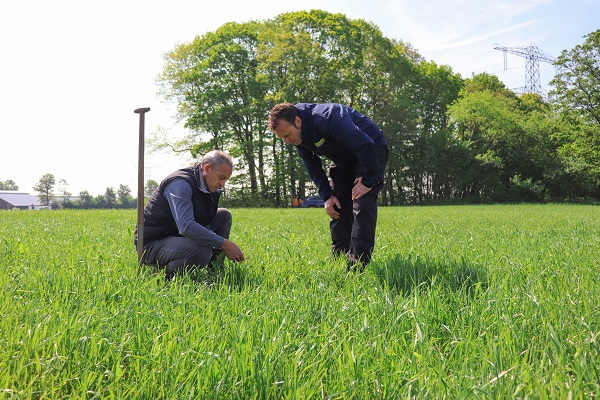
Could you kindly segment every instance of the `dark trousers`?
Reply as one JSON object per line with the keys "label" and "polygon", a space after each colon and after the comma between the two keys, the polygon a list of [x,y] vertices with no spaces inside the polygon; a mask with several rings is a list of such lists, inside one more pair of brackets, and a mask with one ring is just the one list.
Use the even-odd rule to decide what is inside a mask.
{"label": "dark trousers", "polygon": [[356,200],[352,201],[351,192],[356,178],[362,176],[362,170],[359,164],[349,167],[341,167],[331,163],[329,171],[333,190],[341,205],[339,219],[330,219],[330,228],[332,240],[332,250],[335,255],[348,254],[350,266],[360,261],[364,266],[370,262],[374,246],[377,217],[377,200],[384,183],[384,174],[387,162],[388,152],[387,146],[379,146],[377,150],[379,165],[376,183],[367,194]]}
{"label": "dark trousers", "polygon": [[[144,264],[151,265],[157,265],[166,267],[167,278],[171,277],[179,271],[196,267],[204,267],[208,265],[213,257],[214,250],[210,247],[201,245],[189,238],[178,236],[172,236],[156,240],[151,242],[144,247]],[[227,239],[229,238],[232,222],[232,217],[230,212],[224,208],[219,208],[208,228],[218,235]]]}

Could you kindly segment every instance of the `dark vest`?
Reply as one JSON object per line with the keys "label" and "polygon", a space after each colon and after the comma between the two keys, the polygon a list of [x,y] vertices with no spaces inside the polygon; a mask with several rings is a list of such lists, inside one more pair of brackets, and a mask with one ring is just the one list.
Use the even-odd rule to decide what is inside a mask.
{"label": "dark vest", "polygon": [[211,193],[207,193],[200,191],[198,183],[199,179],[203,179],[199,163],[197,163],[192,166],[178,170],[173,173],[163,180],[159,186],[151,195],[144,209],[144,245],[154,240],[170,236],[180,236],[175,220],[173,216],[168,202],[163,195],[164,188],[175,178],[181,178],[186,180],[192,188],[192,199],[195,221],[206,227],[211,222],[215,215],[218,207],[220,192]]}

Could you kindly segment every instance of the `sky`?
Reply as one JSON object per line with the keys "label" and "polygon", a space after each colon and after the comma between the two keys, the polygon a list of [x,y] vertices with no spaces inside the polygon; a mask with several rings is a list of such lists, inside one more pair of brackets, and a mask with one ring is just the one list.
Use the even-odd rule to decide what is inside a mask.
{"label": "sky", "polygon": [[[32,187],[46,174],[54,174],[58,190],[60,181],[66,181],[66,190],[75,195],[84,190],[93,195],[104,194],[107,188],[127,184],[135,198],[137,194],[139,118],[134,109],[149,106],[151,110],[145,116],[145,138],[160,129],[178,138],[185,134],[183,126],[174,119],[176,106],[158,98],[155,80],[164,67],[163,55],[181,43],[186,43],[229,22],[265,21],[285,12],[319,9],[345,15],[351,19],[363,19],[376,25],[385,37],[409,43],[429,61],[449,66],[464,78],[484,72],[496,75],[510,89],[525,87],[526,58],[508,53],[504,70],[504,52],[493,49],[495,43],[508,47],[525,47],[533,44],[555,58],[585,41],[584,36],[600,28],[600,3],[596,0],[454,0],[305,0],[298,2],[255,0],[223,0],[207,2],[198,0],[108,0],[92,2],[77,0],[24,0],[0,2],[0,181],[13,180],[22,192],[35,193]],[[174,170],[194,162],[189,157],[166,152],[151,152],[146,146],[144,178],[160,181]],[[545,91],[554,74],[554,66],[540,62],[540,80]]]}

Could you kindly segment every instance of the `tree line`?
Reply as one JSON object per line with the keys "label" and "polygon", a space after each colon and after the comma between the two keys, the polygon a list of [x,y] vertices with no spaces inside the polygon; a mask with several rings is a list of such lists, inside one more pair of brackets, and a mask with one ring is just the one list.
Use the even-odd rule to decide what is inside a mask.
{"label": "tree line", "polygon": [[[69,209],[115,209],[120,208],[129,209],[133,209],[137,207],[137,199],[131,196],[131,190],[128,185],[120,184],[116,190],[112,187],[107,187],[104,194],[93,196],[86,190],[81,191],[78,196],[74,196],[68,190],[68,183],[63,179],[60,180],[57,188],[56,179],[54,174],[48,173],[41,176],[37,183],[33,187],[42,206],[50,206],[54,209],[60,208]],[[18,191],[20,187],[12,180],[0,181],[0,190]],[[158,186],[158,182],[151,179],[146,182],[144,190],[144,196],[148,198]]]}
{"label": "tree line", "polygon": [[390,149],[385,187],[380,196],[383,205],[418,204],[441,202],[527,201],[600,199],[600,30],[586,35],[584,43],[562,53],[556,63],[557,73],[550,84],[553,88],[547,99],[535,94],[516,95],[495,76],[485,73],[463,78],[448,66],[425,60],[410,44],[384,37],[374,24],[319,10],[281,14],[270,20],[226,24],[187,43],[180,44],[164,56],[164,68],[157,80],[162,98],[177,105],[177,117],[184,122],[189,134],[182,140],[174,141],[162,130],[154,134],[154,148],[168,147],[198,156],[212,149],[225,149],[237,159],[236,172],[227,189],[226,203],[241,205],[287,206],[293,197],[303,197],[316,191],[292,147],[287,147],[267,129],[268,111],[279,102],[342,102],[371,117],[386,133]]}

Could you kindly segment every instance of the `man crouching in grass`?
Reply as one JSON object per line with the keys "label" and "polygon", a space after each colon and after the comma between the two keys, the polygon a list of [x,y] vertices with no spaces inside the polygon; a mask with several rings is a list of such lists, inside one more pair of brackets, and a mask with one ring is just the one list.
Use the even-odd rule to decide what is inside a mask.
{"label": "man crouching in grass", "polygon": [[[165,268],[167,281],[172,279],[179,272],[192,270],[197,267],[206,267],[217,259],[220,253],[224,253],[228,259],[238,262],[244,260],[244,254],[236,244],[229,240],[232,223],[231,213],[227,209],[218,207],[219,199],[225,183],[231,177],[233,170],[233,161],[226,152],[215,150],[204,155],[200,161],[189,167],[177,170],[164,179],[150,197],[144,209],[144,245],[142,262],[147,265],[158,265]],[[134,241],[137,245],[137,230]]]}

